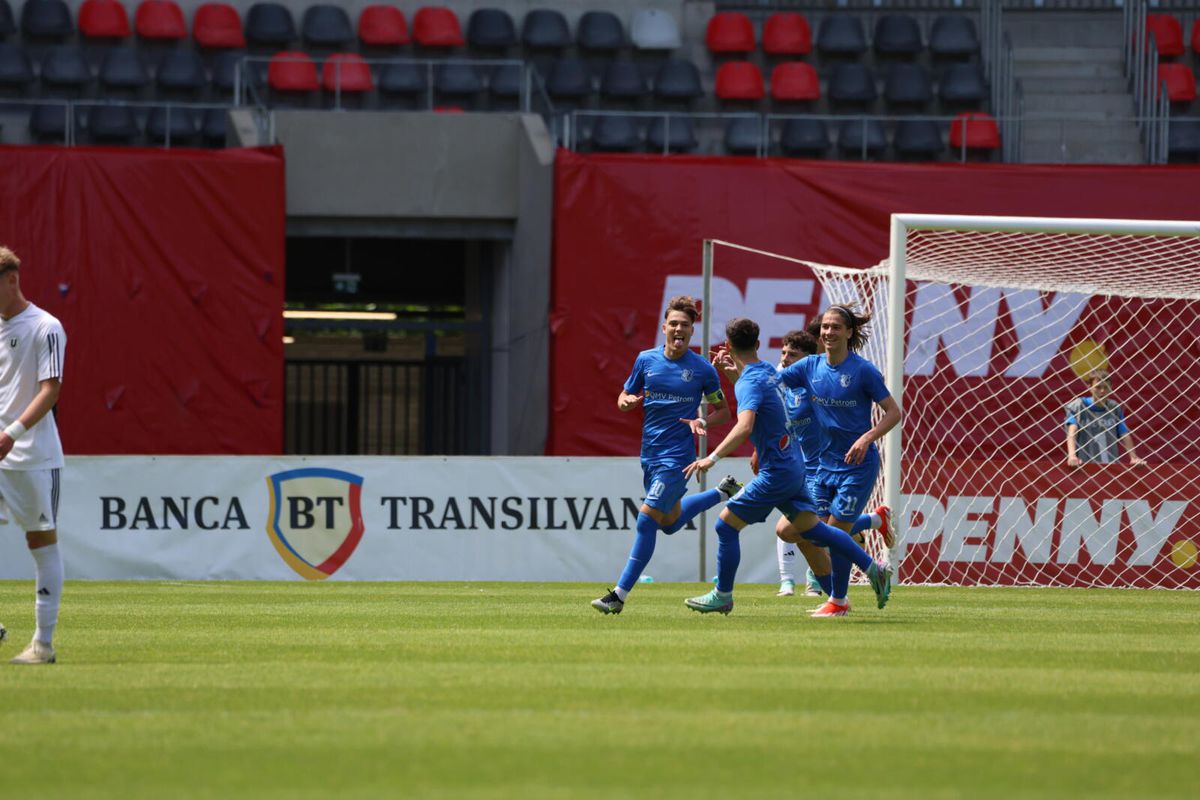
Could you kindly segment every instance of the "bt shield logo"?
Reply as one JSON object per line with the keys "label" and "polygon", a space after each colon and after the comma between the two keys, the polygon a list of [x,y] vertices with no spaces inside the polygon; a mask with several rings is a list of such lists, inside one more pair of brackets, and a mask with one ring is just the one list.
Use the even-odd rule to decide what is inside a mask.
{"label": "bt shield logo", "polygon": [[304,468],[273,474],[267,478],[270,500],[267,531],[273,545],[287,564],[301,576],[309,580],[323,580],[336,572],[351,556],[361,540],[364,530],[364,523],[361,508],[362,477],[348,472],[321,468]]}

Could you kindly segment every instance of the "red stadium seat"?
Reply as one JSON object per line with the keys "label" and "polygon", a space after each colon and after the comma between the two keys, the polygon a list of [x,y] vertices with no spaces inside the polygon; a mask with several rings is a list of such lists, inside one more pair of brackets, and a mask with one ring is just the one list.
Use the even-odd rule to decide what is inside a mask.
{"label": "red stadium seat", "polygon": [[1187,65],[1179,63],[1166,63],[1158,65],[1158,81],[1160,85],[1165,83],[1169,101],[1173,103],[1189,103],[1196,99],[1197,93],[1195,75]]}
{"label": "red stadium seat", "polygon": [[812,48],[812,37],[809,23],[803,15],[793,12],[784,12],[771,15],[764,24],[762,42],[764,51],[769,55],[808,55]]}
{"label": "red stadium seat", "polygon": [[179,5],[173,0],[143,0],[137,8],[135,16],[135,31],[142,39],[166,41],[187,39],[188,34],[185,19]]}
{"label": "red stadium seat", "polygon": [[81,34],[86,38],[118,39],[128,37],[130,33],[130,27],[126,9],[116,0],[84,0],[79,10],[78,24]]}
{"label": "red stadium seat", "polygon": [[761,72],[755,64],[748,62],[728,62],[721,65],[716,76],[716,95],[723,100],[758,100],[764,98],[764,84]]}
{"label": "red stadium seat", "polygon": [[1146,26],[1147,36],[1153,33],[1159,57],[1174,57],[1182,55],[1184,51],[1182,28],[1177,18],[1167,14],[1147,14],[1146,19]]}
{"label": "red stadium seat", "polygon": [[337,53],[329,57],[322,66],[321,79],[322,87],[327,91],[333,92],[338,90],[340,81],[340,92],[345,93],[356,93],[369,92],[374,88],[370,69],[362,57],[355,53]]}
{"label": "red stadium seat", "polygon": [[450,48],[464,45],[465,42],[457,16],[450,8],[436,6],[427,6],[417,10],[413,18],[413,37],[420,46],[434,48]]}
{"label": "red stadium seat", "polygon": [[411,40],[407,24],[401,11],[394,6],[382,5],[371,5],[363,9],[358,20],[358,37],[363,44],[376,47],[390,47],[407,45]]}
{"label": "red stadium seat", "polygon": [[246,44],[241,18],[237,10],[231,5],[224,3],[207,3],[201,5],[196,9],[193,20],[193,37],[201,47],[216,49],[245,48]]}
{"label": "red stadium seat", "polygon": [[785,62],[776,66],[772,72],[770,82],[770,93],[773,100],[780,101],[804,101],[817,100],[821,97],[818,75],[814,67],[804,62]]}
{"label": "red stadium seat", "polygon": [[705,40],[709,51],[713,53],[751,53],[755,48],[755,37],[752,23],[746,15],[739,12],[721,12],[714,14],[707,24]]}
{"label": "red stadium seat", "polygon": [[272,56],[268,68],[268,84],[272,90],[286,92],[303,92],[316,90],[318,86],[316,66],[308,54],[298,51],[282,51]]}
{"label": "red stadium seat", "polygon": [[974,150],[994,150],[1000,148],[1000,136],[997,123],[991,115],[981,112],[965,112],[957,115],[951,124],[949,138],[950,146],[954,149],[961,149],[965,144],[966,148]]}

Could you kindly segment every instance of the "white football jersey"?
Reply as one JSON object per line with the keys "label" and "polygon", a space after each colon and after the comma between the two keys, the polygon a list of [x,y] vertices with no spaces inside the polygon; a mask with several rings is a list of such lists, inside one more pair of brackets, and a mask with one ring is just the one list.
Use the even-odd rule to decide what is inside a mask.
{"label": "white football jersey", "polygon": [[[40,381],[52,378],[61,379],[66,340],[65,332],[59,320],[30,302],[26,309],[9,320],[0,319],[0,429],[17,420],[36,396]],[[64,457],[54,415],[51,411],[17,441],[13,449],[0,463],[0,469],[25,470],[60,468],[64,466]]]}

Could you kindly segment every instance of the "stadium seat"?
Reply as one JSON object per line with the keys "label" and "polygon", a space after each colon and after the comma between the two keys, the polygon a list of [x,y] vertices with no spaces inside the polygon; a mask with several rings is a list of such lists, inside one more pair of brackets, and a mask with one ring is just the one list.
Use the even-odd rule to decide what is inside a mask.
{"label": "stadium seat", "polygon": [[905,119],[897,122],[894,140],[894,146],[898,155],[905,157],[924,159],[936,158],[943,151],[945,146],[937,123],[931,120],[919,119]]}
{"label": "stadium seat", "polygon": [[581,60],[573,58],[557,59],[551,65],[546,81],[546,90],[553,101],[580,101],[593,93],[592,80],[586,64]]}
{"label": "stadium seat", "polygon": [[0,44],[0,88],[12,93],[23,94],[34,85],[35,79],[32,62],[27,52],[18,44],[5,42]]}
{"label": "stadium seat", "polygon": [[567,20],[560,11],[549,9],[532,9],[526,15],[522,24],[521,41],[526,48],[537,50],[560,50],[570,46],[571,38]]}
{"label": "stadium seat", "polygon": [[268,84],[273,91],[282,92],[306,92],[315,91],[318,87],[318,78],[315,64],[309,55],[301,51],[281,51],[271,57],[268,69]]}
{"label": "stadium seat", "polygon": [[619,101],[637,101],[648,94],[648,88],[640,70],[635,63],[624,61],[612,61],[607,64],[602,74],[600,84],[600,93],[603,99]]}
{"label": "stadium seat", "polygon": [[62,41],[73,35],[75,30],[70,10],[63,0],[26,0],[21,10],[21,30],[26,39]]}
{"label": "stadium seat", "polygon": [[854,104],[863,104],[873,102],[878,95],[873,73],[866,65],[858,63],[840,63],[835,65],[828,84],[828,97],[833,103]]}
{"label": "stadium seat", "polygon": [[468,19],[466,38],[469,45],[473,48],[488,50],[502,50],[514,46],[517,40],[514,21],[507,11],[500,8],[484,8],[473,11]]}
{"label": "stadium seat", "polygon": [[111,48],[105,54],[100,67],[99,76],[100,85],[105,91],[118,90],[135,91],[149,86],[151,82],[150,71],[141,53],[137,48],[127,47]]}
{"label": "stadium seat", "polygon": [[80,32],[85,39],[121,39],[130,36],[130,28],[128,16],[125,7],[116,0],[84,0],[79,9],[78,23]]}
{"label": "stadium seat", "polygon": [[449,8],[438,6],[427,6],[418,9],[413,16],[412,34],[417,44],[425,48],[447,49],[462,46],[464,41],[457,15]]}
{"label": "stadium seat", "polygon": [[231,5],[224,3],[208,3],[200,5],[196,10],[193,19],[193,37],[200,47],[210,49],[240,49],[246,47],[246,42],[242,27],[242,22],[237,10]]}
{"label": "stadium seat", "polygon": [[654,82],[654,93],[660,100],[691,101],[704,95],[698,69],[692,62],[680,59],[670,59],[662,63],[658,68]]}
{"label": "stadium seat", "polygon": [[593,149],[598,151],[615,152],[628,152],[637,148],[639,143],[638,131],[636,119],[628,116],[616,114],[606,114],[598,118],[592,128],[590,141]]}
{"label": "stadium seat", "polygon": [[162,90],[195,95],[206,85],[207,80],[203,64],[198,54],[190,48],[176,48],[166,53],[158,68],[155,76],[158,87]]}
{"label": "stadium seat", "polygon": [[935,57],[954,58],[972,56],[980,51],[980,43],[974,22],[970,17],[963,14],[947,14],[938,16],[934,19],[929,36],[929,50]]}
{"label": "stadium seat", "polygon": [[223,108],[211,108],[205,110],[201,125],[201,133],[206,143],[217,146],[224,146],[227,136],[227,111]]}
{"label": "stadium seat", "polygon": [[752,52],[756,46],[753,26],[749,17],[739,12],[717,12],[709,20],[706,27],[705,42],[709,52],[716,54],[738,53],[743,54]]}
{"label": "stadium seat", "polygon": [[407,24],[401,11],[393,6],[376,4],[368,6],[362,10],[358,22],[358,37],[363,44],[370,47],[387,48],[408,45],[411,39]]}
{"label": "stadium seat", "polygon": [[888,68],[884,83],[884,96],[889,105],[897,106],[922,107],[929,103],[933,96],[932,80],[927,70],[918,64],[905,62],[893,64]]}
{"label": "stadium seat", "polygon": [[861,19],[857,16],[842,14],[832,14],[822,18],[818,30],[816,48],[821,55],[857,57],[867,52],[867,42]]}
{"label": "stadium seat", "polygon": [[1189,103],[1195,100],[1197,95],[1195,75],[1187,65],[1180,63],[1163,63],[1158,66],[1158,81],[1160,85],[1165,84],[1169,101],[1173,103]]}
{"label": "stadium seat", "polygon": [[733,61],[721,64],[717,72],[715,84],[715,93],[720,100],[750,101],[763,99],[765,93],[762,74],[754,63],[743,61]]}
{"label": "stadium seat", "polygon": [[1200,119],[1192,118],[1171,118],[1169,123],[1167,147],[1168,155],[1172,157],[1195,157],[1200,155]]}
{"label": "stadium seat", "polygon": [[642,9],[633,14],[630,29],[630,38],[635,49],[647,51],[664,51],[675,50],[682,46],[682,39],[679,27],[674,17],[665,11],[654,9]]}
{"label": "stadium seat", "polygon": [[752,117],[737,117],[729,121],[725,130],[724,144],[726,152],[736,155],[757,155],[763,143],[762,126],[762,119],[756,115]]}
{"label": "stadium seat", "polygon": [[524,70],[520,65],[512,64],[505,64],[495,67],[489,79],[489,94],[493,99],[493,107],[514,107],[520,98],[525,79]]}
{"label": "stadium seat", "polygon": [[483,90],[484,86],[480,75],[472,65],[463,63],[438,64],[434,71],[434,87],[439,96],[452,96],[458,102],[477,94]]}
{"label": "stadium seat", "polygon": [[814,101],[820,99],[820,86],[817,72],[810,64],[803,62],[785,62],[776,66],[772,72],[770,82],[770,93],[773,100],[780,102]]}
{"label": "stadium seat", "polygon": [[314,48],[342,49],[354,42],[355,36],[348,14],[341,6],[325,4],[314,4],[305,9],[301,25],[301,39],[308,46]]}
{"label": "stadium seat", "polygon": [[975,63],[955,63],[946,68],[939,82],[939,97],[945,103],[959,105],[980,103],[988,97],[988,88],[985,82],[981,68]]}
{"label": "stadium seat", "polygon": [[647,144],[651,151],[658,152],[685,152],[696,149],[698,143],[691,117],[671,115],[669,120],[665,117],[656,117],[651,121],[647,134]]}
{"label": "stadium seat", "polygon": [[1193,22],[1190,38],[1190,43],[1193,53],[1200,54],[1200,19],[1198,19]]}
{"label": "stadium seat", "polygon": [[120,144],[128,144],[140,134],[134,112],[128,105],[95,105],[87,109],[87,129],[92,140],[99,143]]}
{"label": "stadium seat", "polygon": [[781,12],[770,15],[764,24],[762,38],[762,46],[765,53],[772,56],[797,56],[810,54],[812,47],[811,29],[807,20],[802,14],[794,12]]}
{"label": "stadium seat", "polygon": [[627,45],[624,28],[619,18],[613,13],[606,11],[588,11],[581,16],[577,26],[576,43],[582,51],[590,53],[615,53]]}
{"label": "stadium seat", "polygon": [[135,31],[141,39],[153,41],[175,41],[187,39],[188,34],[186,23],[180,6],[173,0],[144,0],[137,7],[135,15]]}
{"label": "stadium seat", "polygon": [[70,46],[60,45],[51,50],[42,64],[40,77],[43,85],[54,88],[80,90],[85,89],[94,77],[81,49]]}
{"label": "stadium seat", "polygon": [[17,29],[14,16],[8,0],[0,0],[0,41],[15,33]]}
{"label": "stadium seat", "polygon": [[429,74],[425,67],[410,63],[391,63],[385,65],[381,71],[378,83],[379,90],[382,94],[394,97],[403,97],[414,98],[427,92],[429,83]]}
{"label": "stadium seat", "polygon": [[55,141],[62,142],[66,140],[68,108],[66,104],[52,103],[47,103],[35,106],[30,117],[29,127],[34,138],[39,141]]}
{"label": "stadium seat", "polygon": [[[213,62],[212,75],[212,86],[221,93],[229,93],[234,90],[239,66],[248,55],[245,51],[237,50],[222,50]],[[256,77],[254,66],[247,64],[243,68],[242,81],[254,82]]]}
{"label": "stadium seat", "polygon": [[168,141],[168,133],[170,143],[188,144],[197,136],[197,116],[195,112],[183,107],[156,106],[149,112],[146,123],[146,134],[152,142],[160,143]]}
{"label": "stadium seat", "polygon": [[825,122],[819,119],[803,118],[789,118],[784,123],[780,138],[780,146],[785,155],[796,157],[820,157],[829,149],[829,137]]}
{"label": "stadium seat", "polygon": [[275,49],[286,47],[297,38],[294,20],[288,7],[276,2],[259,2],[251,5],[247,11],[245,21],[245,32],[247,42],[252,45],[259,45]]}
{"label": "stadium seat", "polygon": [[882,156],[887,147],[887,137],[882,123],[877,119],[844,119],[839,126],[838,141],[838,148],[842,155],[849,158],[877,157]]}
{"label": "stadium seat", "polygon": [[1146,14],[1146,37],[1153,35],[1159,57],[1177,57],[1184,53],[1183,33],[1181,25],[1178,19],[1171,14]]}
{"label": "stadium seat", "polygon": [[958,151],[964,146],[970,150],[994,150],[1000,148],[1000,138],[998,125],[991,115],[981,112],[964,112],[957,115],[951,124],[949,138],[950,147]]}
{"label": "stadium seat", "polygon": [[322,66],[321,75],[321,85],[324,90],[332,93],[336,92],[358,94],[369,92],[375,87],[369,65],[356,53],[336,53],[328,57]]}
{"label": "stadium seat", "polygon": [[919,54],[923,49],[920,30],[915,19],[907,15],[889,15],[880,16],[875,24],[873,43],[875,52],[882,56],[910,57]]}

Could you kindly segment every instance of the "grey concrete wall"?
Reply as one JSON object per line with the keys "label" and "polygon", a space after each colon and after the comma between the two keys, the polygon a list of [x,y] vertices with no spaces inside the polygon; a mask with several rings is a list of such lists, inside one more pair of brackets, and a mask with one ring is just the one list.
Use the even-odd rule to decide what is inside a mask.
{"label": "grey concrete wall", "polygon": [[461,114],[372,112],[276,111],[276,138],[286,148],[288,217],[335,217],[435,219],[516,220],[518,210],[517,169],[518,137],[524,135],[519,114]]}

